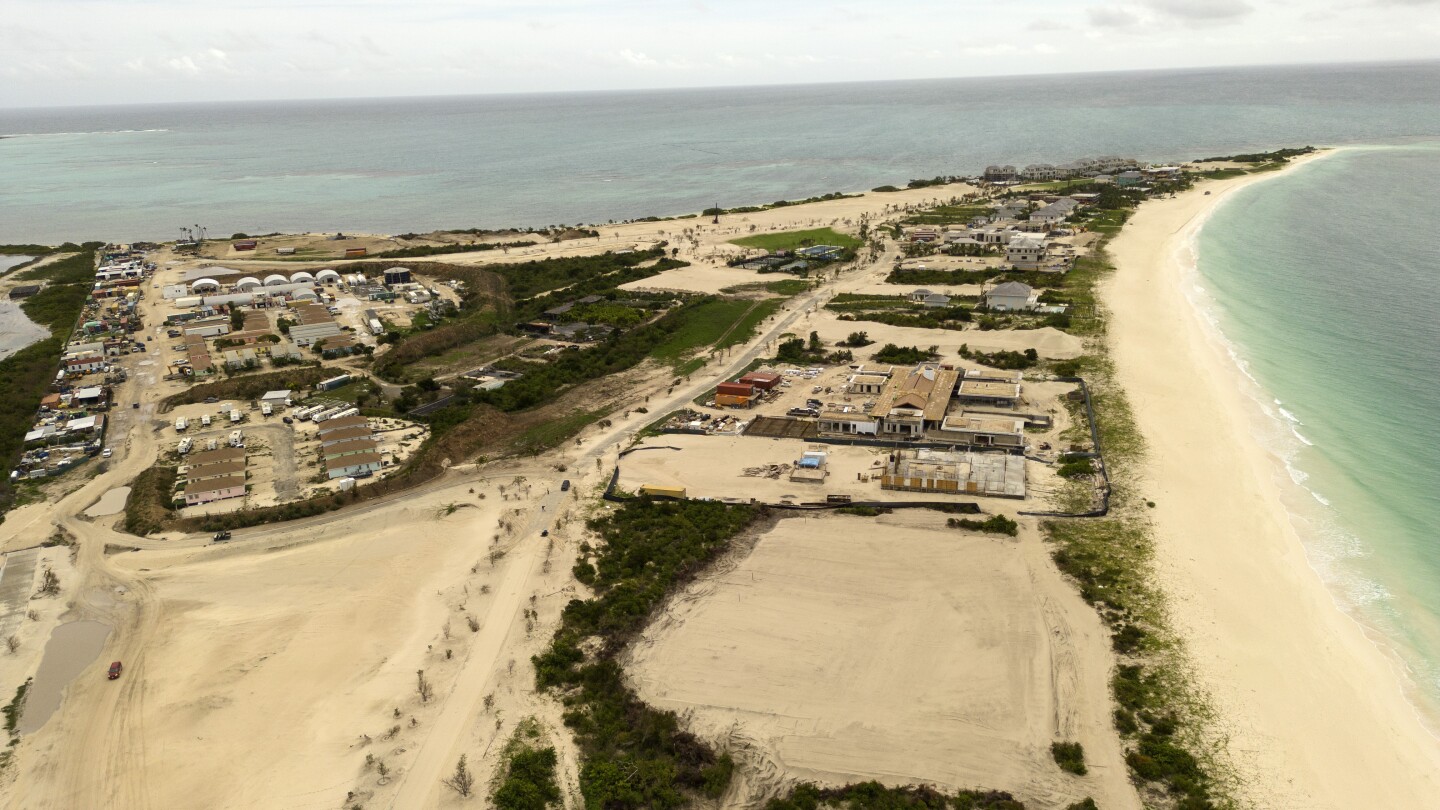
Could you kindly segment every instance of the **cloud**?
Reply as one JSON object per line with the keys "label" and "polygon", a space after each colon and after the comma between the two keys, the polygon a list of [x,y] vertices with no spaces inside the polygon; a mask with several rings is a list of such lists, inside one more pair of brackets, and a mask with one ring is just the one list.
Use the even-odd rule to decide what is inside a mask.
{"label": "cloud", "polygon": [[1060,22],[1054,20],[1041,18],[1031,21],[1026,27],[1027,30],[1036,31],[1053,31],[1066,30],[1068,26]]}
{"label": "cloud", "polygon": [[1125,8],[1117,6],[1096,6],[1086,9],[1087,18],[1091,25],[1098,27],[1121,29],[1134,27],[1140,23],[1140,18],[1133,12]]}
{"label": "cloud", "polygon": [[1241,18],[1253,12],[1254,8],[1244,0],[1145,0],[1145,5],[1163,15],[1189,21],[1212,22]]}

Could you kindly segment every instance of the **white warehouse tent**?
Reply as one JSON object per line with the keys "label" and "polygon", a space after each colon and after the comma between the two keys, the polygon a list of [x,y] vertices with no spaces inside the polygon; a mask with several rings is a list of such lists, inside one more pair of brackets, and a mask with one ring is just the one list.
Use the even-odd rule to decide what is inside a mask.
{"label": "white warehouse tent", "polygon": [[341,275],[336,271],[332,269],[322,269],[315,275],[314,280],[323,284],[335,284],[341,282]]}
{"label": "white warehouse tent", "polygon": [[271,275],[266,277],[263,284],[268,287],[270,286],[283,285],[291,283],[289,279],[282,275],[276,274]]}
{"label": "white warehouse tent", "polygon": [[243,291],[250,291],[261,286],[261,281],[257,278],[247,276],[239,280],[235,285],[236,289]]}
{"label": "white warehouse tent", "polygon": [[291,283],[314,282],[316,280],[314,275],[306,271],[298,271],[292,275],[289,279]]}
{"label": "white warehouse tent", "polygon": [[219,282],[212,278],[201,278],[191,283],[190,290],[191,294],[206,292],[218,292],[220,288]]}

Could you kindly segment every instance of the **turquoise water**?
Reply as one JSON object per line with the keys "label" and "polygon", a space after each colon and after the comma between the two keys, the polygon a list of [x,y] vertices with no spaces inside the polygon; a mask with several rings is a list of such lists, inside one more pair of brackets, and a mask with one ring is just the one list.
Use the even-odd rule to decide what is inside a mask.
{"label": "turquoise water", "polygon": [[1160,161],[1304,144],[1376,143],[1440,136],[1440,63],[1228,69],[675,91],[25,110],[1,109],[0,163],[0,242],[57,242],[65,239],[177,239],[181,227],[202,224],[214,235],[314,229],[393,233],[442,227],[499,227],[597,222],[812,196],[943,175],[978,173],[990,163],[1058,162],[1110,153]]}
{"label": "turquoise water", "polygon": [[1264,393],[1258,397],[1275,422],[1261,437],[1285,461],[1295,484],[1289,505],[1316,566],[1357,616],[1386,635],[1408,666],[1433,719],[1440,704],[1440,230],[1440,143],[1349,149],[1277,178],[1241,190],[1218,209],[1197,238],[1197,266],[1209,303],[1236,356]]}

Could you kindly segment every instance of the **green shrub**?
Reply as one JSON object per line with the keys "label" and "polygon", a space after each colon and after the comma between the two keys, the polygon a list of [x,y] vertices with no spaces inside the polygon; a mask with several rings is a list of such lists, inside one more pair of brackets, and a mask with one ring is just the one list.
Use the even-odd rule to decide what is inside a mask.
{"label": "green shrub", "polygon": [[947,526],[951,528],[958,528],[967,530],[1016,536],[1018,532],[1018,523],[1006,516],[996,514],[984,520],[962,519],[953,518],[947,519]]}
{"label": "green shrub", "polygon": [[1052,757],[1061,769],[1072,774],[1083,775],[1087,773],[1082,745],[1077,742],[1054,742],[1051,746]]}

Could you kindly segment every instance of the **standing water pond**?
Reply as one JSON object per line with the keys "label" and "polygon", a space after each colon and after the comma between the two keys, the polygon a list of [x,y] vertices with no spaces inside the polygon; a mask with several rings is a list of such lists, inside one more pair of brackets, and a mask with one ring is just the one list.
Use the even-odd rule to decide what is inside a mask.
{"label": "standing water pond", "polygon": [[91,666],[99,655],[111,631],[110,625],[92,619],[65,623],[56,627],[46,645],[41,663],[28,694],[24,711],[17,729],[22,734],[31,733],[41,728],[59,707],[66,687],[80,674],[89,671],[89,677],[105,678],[105,672]]}

